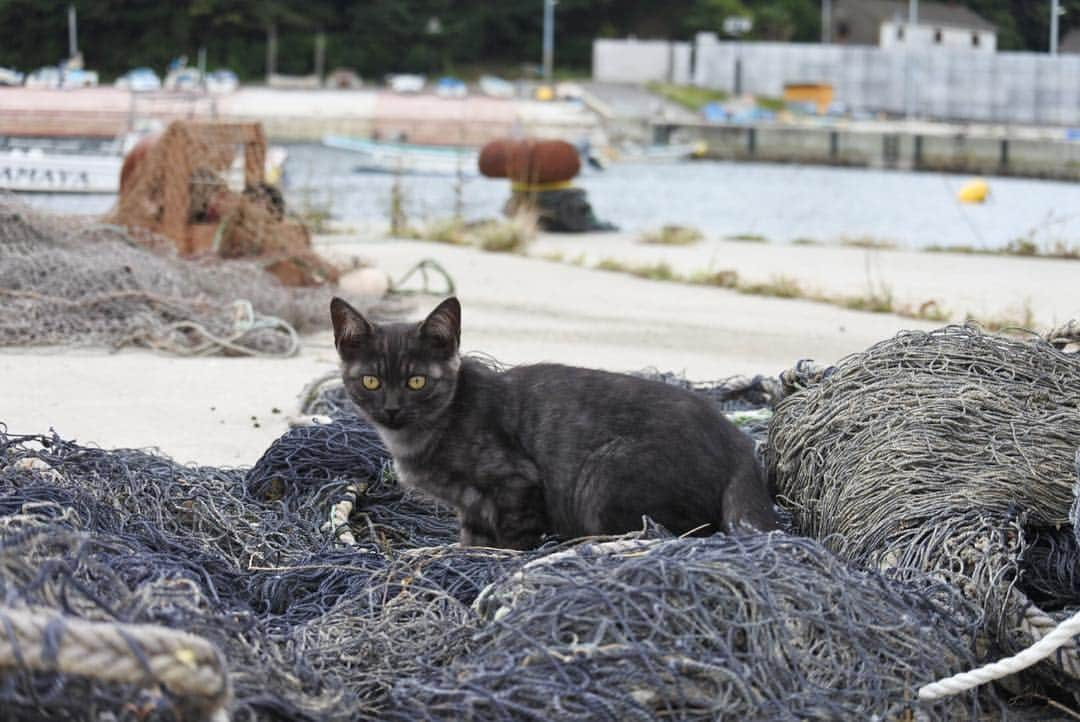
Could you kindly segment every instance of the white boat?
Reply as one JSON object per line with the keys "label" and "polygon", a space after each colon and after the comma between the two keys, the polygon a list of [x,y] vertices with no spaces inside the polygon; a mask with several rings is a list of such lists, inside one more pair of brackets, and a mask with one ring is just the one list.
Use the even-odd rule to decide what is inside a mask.
{"label": "white boat", "polygon": [[610,154],[613,160],[620,162],[636,163],[655,162],[668,162],[688,159],[702,156],[708,147],[702,142],[695,143],[663,144],[646,146],[628,145],[612,149]]}
{"label": "white boat", "polygon": [[120,147],[113,144],[95,145],[68,141],[55,141],[47,144],[29,139],[10,138],[0,144],[0,189],[17,192],[74,193],[115,193],[118,189],[120,171],[123,159]]}
{"label": "white boat", "polygon": [[491,75],[483,75],[479,80],[478,84],[482,93],[490,97],[503,98],[511,98],[515,97],[516,91],[515,86],[511,83],[501,78]]}
{"label": "white boat", "polygon": [[387,84],[395,93],[409,94],[420,93],[423,89],[426,82],[426,76],[414,74],[396,74],[387,77]]}
{"label": "white boat", "polygon": [[[32,139],[16,138],[0,139],[0,190],[18,192],[114,194],[119,191],[120,173],[126,151],[130,149],[139,136],[135,133],[127,138],[96,143],[71,139],[59,139],[48,142]],[[272,184],[280,183],[288,153],[284,148],[272,146],[267,150],[266,165],[266,181]],[[243,159],[238,157],[228,175],[229,186],[243,188]]]}
{"label": "white boat", "polygon": [[443,175],[457,175],[474,176],[478,174],[478,150],[466,147],[418,145],[398,142],[388,142],[333,135],[323,137],[323,146],[355,153],[358,161],[355,170],[363,172],[374,172]]}

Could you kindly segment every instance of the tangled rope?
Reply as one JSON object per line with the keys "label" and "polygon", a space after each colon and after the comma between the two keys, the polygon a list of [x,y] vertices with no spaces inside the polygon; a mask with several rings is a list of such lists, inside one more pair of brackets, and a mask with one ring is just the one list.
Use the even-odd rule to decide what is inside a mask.
{"label": "tangled rope", "polygon": [[[1071,610],[1040,610],[1026,592],[1079,604],[1071,573],[1055,570],[1060,563],[1075,570],[1079,558],[1070,528],[1064,541],[1057,530],[1068,524],[1075,488],[1074,460],[1080,439],[1080,359],[1038,339],[1019,340],[987,335],[970,326],[946,328],[932,333],[905,333],[843,360],[818,381],[779,403],[770,429],[769,468],[797,528],[816,538],[831,539],[830,548],[861,566],[889,571],[900,578],[917,568],[952,584],[985,611],[980,635],[990,657],[1019,650],[1048,635]],[[1079,690],[1080,660],[1073,644],[1055,654],[1051,666],[1038,665],[1024,683],[1038,689]]]}
{"label": "tangled rope", "polygon": [[971,710],[967,701],[920,706],[907,691],[909,676],[930,668],[945,669],[974,657],[964,633],[977,623],[978,613],[945,585],[893,585],[883,577],[850,569],[814,540],[775,534],[697,539],[645,538],[579,546],[534,559],[480,593],[474,605],[485,621],[474,638],[476,651],[402,681],[395,688],[390,720],[460,720],[465,710],[475,719],[655,720],[660,719],[901,719],[913,713],[933,717],[966,716]]}
{"label": "tangled rope", "polygon": [[935,700],[969,690],[981,685],[1015,674],[1049,657],[1066,644],[1073,643],[1073,638],[1080,634],[1080,611],[1056,626],[1054,630],[1020,653],[999,661],[985,665],[973,671],[960,673],[934,683],[925,685],[919,689],[919,698],[923,700]]}
{"label": "tangled rope", "polygon": [[[299,350],[299,334],[326,328],[326,309],[333,292],[330,288],[291,288],[284,285],[253,261],[179,258],[170,241],[140,232],[137,237],[119,226],[91,222],[84,218],[63,218],[34,210],[12,196],[0,194],[0,346],[73,345],[141,346],[179,355],[207,355],[292,356]],[[368,304],[367,312],[377,318],[395,317],[404,310],[399,303]]]}
{"label": "tangled rope", "polygon": [[[391,283],[391,292],[399,295],[414,294],[449,296],[455,293],[456,287],[452,276],[443,266],[433,259],[423,259],[408,270],[395,282]],[[429,276],[429,271],[439,276],[443,281],[443,287],[436,289],[432,288]],[[422,284],[419,289],[410,289],[406,287],[408,282],[416,274],[420,275]]]}
{"label": "tangled rope", "polygon": [[229,686],[224,661],[216,647],[200,637],[151,625],[129,625],[87,621],[59,615],[50,610],[0,608],[0,667],[90,677],[98,680],[148,685],[161,685],[172,694],[199,699],[201,706],[212,720],[227,720],[226,708],[229,700]]}
{"label": "tangled rope", "polygon": [[[792,534],[677,539],[654,527],[616,539],[550,543],[530,552],[458,547],[454,513],[399,486],[378,435],[356,416],[339,383],[316,381],[305,393],[303,411],[326,421],[296,427],[276,441],[250,470],[181,466],[153,453],[84,447],[54,436],[14,436],[0,425],[0,596],[11,609],[33,609],[89,624],[149,625],[194,635],[220,650],[233,694],[221,708],[235,720],[476,720],[951,719],[1046,716],[1046,706],[1080,698],[1068,644],[1050,660],[968,694],[920,700],[919,686],[1014,652],[1047,634],[1080,604],[1080,548],[1075,531],[1080,359],[1045,342],[998,339],[969,328],[950,328],[931,334],[905,334],[827,368],[803,364],[785,377],[789,384],[753,377],[697,385],[666,373],[653,376],[707,395],[761,444],[789,515]],[[25,656],[0,673],[0,706],[14,719],[158,721],[204,717],[214,699],[158,683],[99,679],[28,665]],[[47,623],[20,648],[51,650]]]}

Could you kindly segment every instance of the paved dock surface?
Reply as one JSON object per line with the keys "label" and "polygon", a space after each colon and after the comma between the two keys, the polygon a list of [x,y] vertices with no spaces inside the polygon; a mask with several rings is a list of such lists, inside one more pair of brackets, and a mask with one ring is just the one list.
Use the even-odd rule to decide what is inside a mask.
{"label": "paved dock surface", "polygon": [[[509,364],[549,361],[626,371],[653,368],[683,373],[694,380],[713,380],[736,374],[776,374],[804,357],[830,363],[905,329],[931,329],[940,325],[891,315],[858,312],[820,303],[743,295],[730,290],[665,283],[542,260],[424,242],[332,236],[318,239],[321,247],[336,254],[364,256],[397,278],[422,258],[434,259],[453,276],[463,307],[463,349],[487,353]],[[12,433],[46,433],[52,427],[63,436],[106,447],[157,447],[181,462],[248,467],[287,428],[286,415],[296,412],[298,395],[306,382],[337,366],[328,318],[326,332],[305,338],[304,352],[292,359],[178,358],[136,349],[116,353],[95,349],[0,349],[0,419]],[[1080,316],[1080,295],[1075,294],[1076,262],[878,252],[878,267],[897,294],[924,295],[918,283],[932,283],[935,296],[973,299],[968,305],[1010,303],[1013,295],[1029,291],[1036,314]],[[662,255],[688,267],[714,255],[717,266],[738,268],[740,274],[792,273],[839,289],[859,287],[865,253],[859,249],[796,248],[726,242]],[[569,256],[580,247],[597,256],[659,253],[626,237],[543,237],[533,251],[563,250]],[[438,299],[418,296],[413,316],[419,319]]]}

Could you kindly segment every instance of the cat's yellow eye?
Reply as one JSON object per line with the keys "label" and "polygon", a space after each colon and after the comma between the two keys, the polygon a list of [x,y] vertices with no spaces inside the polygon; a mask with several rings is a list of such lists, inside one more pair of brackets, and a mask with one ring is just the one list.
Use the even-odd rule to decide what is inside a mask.
{"label": "cat's yellow eye", "polygon": [[419,390],[424,388],[426,384],[426,376],[416,375],[410,377],[407,382],[408,387],[413,390]]}
{"label": "cat's yellow eye", "polygon": [[362,378],[362,384],[365,389],[373,391],[379,389],[381,385],[381,381],[378,377],[370,375],[364,375]]}

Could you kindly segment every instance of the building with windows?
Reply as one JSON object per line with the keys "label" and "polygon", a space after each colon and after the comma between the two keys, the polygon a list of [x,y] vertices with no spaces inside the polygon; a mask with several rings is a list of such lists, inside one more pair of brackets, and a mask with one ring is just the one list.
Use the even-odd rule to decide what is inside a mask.
{"label": "building with windows", "polygon": [[833,0],[831,38],[833,43],[848,45],[874,45],[883,48],[902,48],[923,49],[937,47],[956,49],[967,48],[976,51],[991,53],[996,51],[996,26],[962,5],[919,1],[917,24],[909,24],[909,3],[905,0]]}

